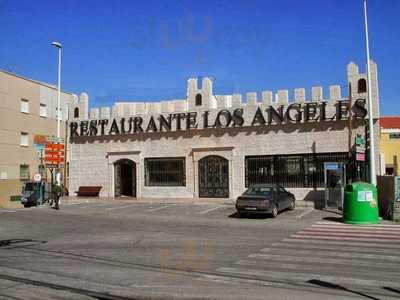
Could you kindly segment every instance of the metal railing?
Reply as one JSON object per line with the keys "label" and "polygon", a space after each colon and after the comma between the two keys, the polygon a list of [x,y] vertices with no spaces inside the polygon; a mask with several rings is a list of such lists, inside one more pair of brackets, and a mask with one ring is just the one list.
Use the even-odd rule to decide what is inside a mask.
{"label": "metal railing", "polygon": [[324,187],[324,162],[342,162],[346,163],[348,159],[348,152],[338,153],[324,153],[289,155],[245,156],[245,185],[248,187],[257,184],[278,184],[287,187],[297,188],[306,187]]}

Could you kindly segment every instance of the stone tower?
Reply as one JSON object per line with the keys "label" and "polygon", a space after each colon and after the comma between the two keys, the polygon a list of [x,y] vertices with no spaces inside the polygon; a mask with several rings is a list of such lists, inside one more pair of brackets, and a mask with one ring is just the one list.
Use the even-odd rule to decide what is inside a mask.
{"label": "stone tower", "polygon": [[202,84],[200,88],[198,85],[198,78],[189,78],[187,85],[187,93],[188,109],[190,110],[209,109],[213,109],[217,108],[217,100],[213,93],[212,88],[213,90],[213,85],[212,80],[208,77],[202,78]]}

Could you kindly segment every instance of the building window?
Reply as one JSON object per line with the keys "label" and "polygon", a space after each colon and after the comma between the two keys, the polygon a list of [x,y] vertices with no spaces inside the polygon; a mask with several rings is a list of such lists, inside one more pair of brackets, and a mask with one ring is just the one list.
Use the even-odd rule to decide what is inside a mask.
{"label": "building window", "polygon": [[366,93],[367,91],[367,84],[365,79],[363,78],[361,79],[359,79],[358,84],[358,93]]}
{"label": "building window", "polygon": [[29,180],[29,165],[27,165],[23,164],[25,165],[20,165],[20,180]]}
{"label": "building window", "polygon": [[74,118],[79,118],[79,109],[77,106],[74,110]]}
{"label": "building window", "polygon": [[29,134],[26,132],[21,132],[20,135],[20,145],[23,146],[29,146]]}
{"label": "building window", "polygon": [[389,133],[389,138],[392,139],[400,139],[400,133],[391,133],[390,135]]}
{"label": "building window", "polygon": [[261,156],[245,156],[245,185],[248,187],[257,184],[278,184],[287,187],[295,188],[308,187],[324,187],[324,162],[347,162],[347,153],[322,153],[319,154],[285,155]]}
{"label": "building window", "polygon": [[394,168],[392,167],[386,167],[385,170],[385,175],[389,176],[393,176],[394,174]]}
{"label": "building window", "polygon": [[202,104],[202,96],[201,94],[197,94],[195,100],[195,105],[197,106],[201,106]]}
{"label": "building window", "polygon": [[29,113],[29,101],[25,99],[21,99],[21,104],[20,102],[21,107],[20,108],[22,113]]}
{"label": "building window", "polygon": [[145,186],[186,186],[185,165],[185,158],[145,158]]}
{"label": "building window", "polygon": [[47,105],[42,103],[40,103],[40,117],[47,117]]}

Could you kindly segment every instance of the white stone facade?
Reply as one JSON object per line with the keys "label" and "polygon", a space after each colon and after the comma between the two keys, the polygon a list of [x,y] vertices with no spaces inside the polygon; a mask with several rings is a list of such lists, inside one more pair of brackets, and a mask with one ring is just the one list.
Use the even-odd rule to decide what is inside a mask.
{"label": "white stone facade", "polygon": [[[257,99],[258,93],[247,93],[246,102],[242,102],[242,95],[213,95],[213,81],[209,78],[203,78],[201,88],[198,87],[198,80],[193,78],[188,80],[187,99],[156,102],[116,102],[112,108],[93,108],[88,112],[88,98],[86,94],[70,108],[70,116],[76,107],[81,108],[79,118],[70,118],[71,124],[75,122],[77,136],[70,137],[70,151],[69,188],[71,192],[78,190],[79,186],[102,186],[101,196],[113,197],[115,193],[115,184],[114,163],[121,159],[129,159],[136,164],[136,197],[177,198],[199,198],[199,160],[210,155],[215,155],[225,158],[229,163],[229,198],[235,198],[245,190],[245,156],[349,152],[349,122],[345,120],[321,120],[321,113],[305,123],[305,106],[309,103],[325,103],[327,119],[337,113],[339,100],[344,100],[340,86],[334,85],[329,88],[329,95],[324,95],[322,87],[312,87],[312,99],[306,99],[305,89],[299,88],[295,90],[294,99],[289,99],[288,90],[278,90],[274,97],[272,91],[263,91]],[[185,186],[145,186],[145,158],[167,158],[170,157],[185,157]],[[182,118],[181,131],[174,120],[171,130],[164,130],[159,127],[155,130],[146,131],[146,127],[152,117],[158,125],[159,116],[186,112],[186,117]],[[109,134],[113,119],[117,124],[135,117],[142,117],[144,132],[115,133]],[[295,110],[291,112],[292,121],[285,116],[285,122],[268,124],[268,110],[271,105],[277,112],[283,105],[285,108],[294,103],[301,106],[300,111]],[[220,116],[222,126],[212,126],[223,109],[233,115],[237,108],[243,112],[243,124],[225,126],[228,121],[224,115]],[[321,196],[320,188],[288,188],[300,199],[315,199]],[[100,135],[100,128],[97,122],[97,134],[90,134],[86,127],[81,128],[83,122],[97,121],[101,119],[109,120],[104,135]],[[358,73],[358,67],[352,63],[348,65],[348,79],[352,86],[357,86],[358,80],[366,76]],[[351,141],[353,141],[356,133],[365,134],[365,120],[353,119]],[[377,75],[372,82],[374,99],[375,116],[379,116]],[[196,114],[197,126],[186,129],[187,113]],[[258,109],[261,111],[267,124],[253,123]],[[352,95],[353,102],[366,96],[353,90]],[[211,128],[204,128],[204,115],[207,111]],[[302,114],[302,121],[295,122],[297,113]],[[379,144],[378,123],[376,123],[375,134]],[[376,65],[372,61],[374,74],[376,74]]]}

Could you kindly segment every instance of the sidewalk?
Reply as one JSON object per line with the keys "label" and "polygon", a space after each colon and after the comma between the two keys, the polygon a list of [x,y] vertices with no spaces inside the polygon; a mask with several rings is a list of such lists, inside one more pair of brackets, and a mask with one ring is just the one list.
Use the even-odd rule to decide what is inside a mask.
{"label": "sidewalk", "polygon": [[[217,198],[143,198],[121,197],[83,197],[72,196],[68,197],[61,197],[61,204],[86,203],[107,203],[111,202],[116,203],[126,203],[151,204],[177,204],[200,205],[235,205],[237,199]],[[314,208],[314,203],[309,201],[297,200],[296,203],[296,207],[300,208]]]}

